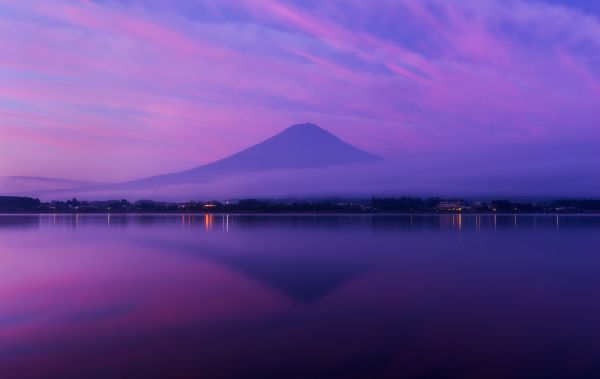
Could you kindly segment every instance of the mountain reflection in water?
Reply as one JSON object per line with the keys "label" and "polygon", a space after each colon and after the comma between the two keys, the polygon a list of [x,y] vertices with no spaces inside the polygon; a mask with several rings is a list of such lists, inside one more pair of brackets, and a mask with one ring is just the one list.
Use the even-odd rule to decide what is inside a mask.
{"label": "mountain reflection in water", "polygon": [[600,377],[600,334],[595,331],[599,317],[600,216],[586,215],[112,215],[0,215],[0,378],[84,378],[131,377],[156,378],[462,378]]}

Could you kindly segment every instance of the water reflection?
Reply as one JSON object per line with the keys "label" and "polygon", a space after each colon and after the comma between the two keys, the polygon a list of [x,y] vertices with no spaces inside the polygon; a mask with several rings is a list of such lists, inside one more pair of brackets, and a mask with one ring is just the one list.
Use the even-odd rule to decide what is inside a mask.
{"label": "water reflection", "polygon": [[599,315],[600,217],[591,215],[319,215],[109,215],[0,216],[0,378],[307,378],[547,378],[600,377],[600,333],[595,332]]}
{"label": "water reflection", "polygon": [[43,215],[0,215],[0,228],[15,228],[47,226],[66,227],[79,227],[104,225],[108,227],[151,226],[171,225],[176,223],[193,227],[202,226],[205,231],[229,231],[230,227],[248,229],[268,227],[287,228],[293,227],[323,229],[370,228],[374,230],[382,229],[387,230],[391,229],[409,231],[482,231],[517,231],[575,229],[600,229],[600,215],[591,214],[567,215],[545,214],[441,214],[371,215],[297,215],[219,214],[84,214],[45,214]]}
{"label": "water reflection", "polygon": [[36,215],[0,215],[0,230],[7,229],[37,228],[39,225],[40,217]]}

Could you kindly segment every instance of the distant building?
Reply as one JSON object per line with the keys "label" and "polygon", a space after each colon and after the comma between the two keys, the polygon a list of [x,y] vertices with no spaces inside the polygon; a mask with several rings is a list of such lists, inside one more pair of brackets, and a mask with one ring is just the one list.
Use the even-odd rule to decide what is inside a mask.
{"label": "distant building", "polygon": [[464,203],[456,201],[457,202],[446,201],[442,201],[437,205],[437,209],[441,211],[460,211],[465,210],[466,207]]}

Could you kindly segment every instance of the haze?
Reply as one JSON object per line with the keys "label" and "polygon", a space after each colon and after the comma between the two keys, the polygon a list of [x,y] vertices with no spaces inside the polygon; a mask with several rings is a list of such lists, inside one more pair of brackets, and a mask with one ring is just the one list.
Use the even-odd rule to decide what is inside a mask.
{"label": "haze", "polygon": [[[311,121],[356,147],[387,159],[395,175],[381,174],[387,180],[370,180],[363,192],[510,193],[590,196],[598,193],[600,168],[600,6],[591,1],[424,0],[336,1],[205,0],[24,1],[0,3],[0,176],[57,177],[80,181],[119,182],[185,170],[215,161],[260,142],[291,125]],[[327,171],[315,176],[327,180]],[[293,180],[309,183],[295,174]],[[278,172],[283,181],[290,177]]]}

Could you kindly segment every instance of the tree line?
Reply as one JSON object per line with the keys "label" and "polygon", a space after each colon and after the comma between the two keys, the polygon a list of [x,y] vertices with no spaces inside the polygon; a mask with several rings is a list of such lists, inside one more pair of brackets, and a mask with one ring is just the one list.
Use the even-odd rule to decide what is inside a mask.
{"label": "tree line", "polygon": [[490,212],[507,213],[560,212],[600,212],[600,199],[561,199],[533,202],[502,200],[483,201],[477,200],[408,197],[374,197],[370,199],[351,199],[285,200],[245,199],[225,202],[215,201],[193,201],[177,203],[142,200],[131,202],[127,200],[87,201],[72,200],[43,202],[38,199],[26,197],[0,196],[0,212],[9,213],[171,213],[221,213],[226,212],[239,213],[243,212],[254,213],[277,213],[288,212],[293,213],[320,212],[343,213],[424,213],[461,212],[486,213]]}

